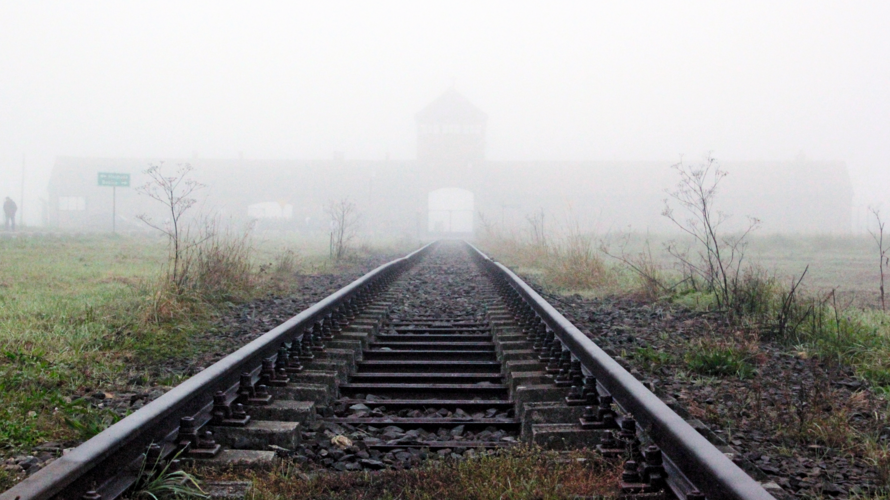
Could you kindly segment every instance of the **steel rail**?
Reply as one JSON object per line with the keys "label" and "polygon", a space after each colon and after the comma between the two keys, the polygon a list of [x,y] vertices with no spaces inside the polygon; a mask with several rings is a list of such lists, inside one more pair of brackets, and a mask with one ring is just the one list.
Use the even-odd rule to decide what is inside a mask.
{"label": "steel rail", "polygon": [[[114,495],[122,493],[135,479],[142,456],[150,444],[168,441],[176,435],[180,419],[187,416],[207,415],[213,403],[213,395],[218,391],[231,391],[243,372],[256,374],[263,360],[277,355],[278,348],[288,342],[301,340],[304,328],[314,325],[318,320],[349,300],[368,290],[372,286],[412,264],[430,249],[432,242],[406,256],[380,266],[322,300],[180,384],[152,402],[108,428],[0,495],[0,500],[26,500],[79,499],[89,490],[104,489]],[[118,476],[130,476],[123,479]]]}
{"label": "steel rail", "polygon": [[759,483],[747,474],[626,370],[560,313],[533,289],[507,267],[494,261],[474,246],[468,243],[484,266],[507,281],[570,352],[597,380],[622,408],[633,416],[670,462],[701,492],[710,500],[776,500]]}

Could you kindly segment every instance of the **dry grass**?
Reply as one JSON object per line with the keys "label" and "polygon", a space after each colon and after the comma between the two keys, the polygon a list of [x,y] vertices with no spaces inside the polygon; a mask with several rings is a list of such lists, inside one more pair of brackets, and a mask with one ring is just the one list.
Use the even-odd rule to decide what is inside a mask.
{"label": "dry grass", "polygon": [[609,287],[616,284],[617,280],[614,274],[605,264],[595,244],[592,236],[579,234],[569,234],[549,247],[549,264],[545,269],[544,275],[547,282],[555,287],[568,290],[585,290]]}
{"label": "dry grass", "polygon": [[517,231],[505,232],[489,226],[478,241],[479,246],[493,257],[528,274],[537,275],[544,286],[562,291],[615,291],[618,286],[618,274],[604,262],[603,256],[593,235],[582,233],[578,228],[574,227],[545,239],[524,234]]}
{"label": "dry grass", "polygon": [[156,280],[144,282],[143,286],[146,299],[141,312],[143,322],[159,324],[201,314],[209,309],[208,304],[239,302],[264,294],[286,292],[294,275],[304,264],[302,256],[288,248],[281,249],[272,255],[267,262],[258,262],[258,250],[252,237],[252,226],[248,226],[239,232],[233,229],[231,225],[222,225],[219,219],[207,219],[194,235],[186,234],[175,275],[173,271],[173,258],[168,259],[168,268]]}
{"label": "dry grass", "polygon": [[[562,453],[527,447],[517,447],[497,454],[479,454],[473,458],[461,460],[428,461],[425,465],[412,470],[344,473],[306,473],[294,464],[283,464],[270,474],[258,474],[252,477],[254,485],[253,500],[291,499],[295,500],[330,499],[381,500],[385,499],[428,500],[468,499],[481,500],[592,498],[614,498],[621,465],[607,462],[594,452],[582,451]],[[243,479],[224,474],[224,479]]]}

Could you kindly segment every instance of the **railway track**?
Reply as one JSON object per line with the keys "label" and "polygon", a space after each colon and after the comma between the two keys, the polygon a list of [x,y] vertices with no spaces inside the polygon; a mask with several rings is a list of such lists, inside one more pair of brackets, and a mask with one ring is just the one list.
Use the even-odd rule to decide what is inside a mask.
{"label": "railway track", "polygon": [[[499,299],[490,282],[468,258],[457,259],[449,252],[438,252],[410,271],[389,290],[385,313],[376,333],[362,352],[346,382],[339,385],[339,400],[334,403],[335,417],[323,419],[326,430],[345,434],[370,456],[339,464],[341,469],[412,466],[423,454],[459,455],[467,451],[508,446],[519,442],[520,422],[514,415],[514,405],[493,334],[493,326],[488,311]],[[440,286],[442,274],[457,278],[451,286]]]}
{"label": "railway track", "polygon": [[409,467],[430,455],[456,456],[529,442],[556,448],[597,447],[603,454],[625,462],[620,491],[626,498],[735,499],[771,499],[771,495],[569,322],[518,277],[468,244],[451,242],[430,245],[375,270],[235,352],[0,495],[0,499],[114,499],[140,483],[144,465],[187,459],[206,464],[246,464],[276,460],[277,450],[340,471]]}

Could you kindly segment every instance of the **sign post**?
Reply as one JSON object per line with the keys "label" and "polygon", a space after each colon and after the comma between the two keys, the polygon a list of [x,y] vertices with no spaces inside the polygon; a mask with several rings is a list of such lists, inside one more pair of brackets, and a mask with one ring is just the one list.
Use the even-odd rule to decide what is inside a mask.
{"label": "sign post", "polygon": [[112,232],[116,234],[116,187],[130,187],[130,174],[126,173],[118,173],[98,172],[98,186],[109,186],[113,188],[112,224]]}

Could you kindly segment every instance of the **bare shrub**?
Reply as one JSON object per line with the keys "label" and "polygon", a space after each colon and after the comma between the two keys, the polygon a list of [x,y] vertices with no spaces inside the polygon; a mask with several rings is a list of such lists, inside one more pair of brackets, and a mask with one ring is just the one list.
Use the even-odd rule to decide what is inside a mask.
{"label": "bare shrub", "polygon": [[161,165],[153,165],[145,172],[151,179],[138,189],[139,192],[163,204],[169,216],[164,222],[158,222],[146,215],[140,215],[139,219],[166,236],[169,246],[169,255],[166,272],[156,283],[152,283],[143,315],[146,321],[159,322],[174,319],[201,309],[201,304],[242,299],[252,295],[256,284],[251,259],[253,248],[251,240],[252,225],[239,232],[233,229],[231,222],[224,224],[217,216],[186,220],[187,213],[197,202],[194,194],[204,187],[189,177],[193,167],[185,163],[172,174],[164,172]]}
{"label": "bare shrub", "polygon": [[541,247],[546,247],[547,243],[544,224],[545,216],[543,209],[540,209],[539,211],[526,215],[526,219],[530,227],[530,231],[531,241],[534,246]]}
{"label": "bare shrub", "polygon": [[634,273],[637,279],[637,289],[643,297],[653,300],[673,291],[680,284],[676,283],[669,285],[662,268],[656,261],[652,253],[650,242],[648,236],[644,242],[644,248],[637,252],[629,250],[632,234],[628,232],[619,238],[617,250],[613,250],[609,243],[603,239],[600,244],[600,251],[604,254],[619,261]]}
{"label": "bare shrub", "polygon": [[869,211],[872,213],[876,220],[876,231],[868,230],[873,238],[878,248],[879,264],[879,276],[880,280],[879,285],[881,308],[882,311],[886,311],[885,298],[885,268],[890,267],[890,245],[885,245],[884,240],[884,235],[885,223],[882,219],[879,208],[869,207]]}
{"label": "bare shrub", "polygon": [[195,245],[196,241],[186,241],[187,226],[183,218],[188,211],[194,206],[197,201],[193,194],[206,186],[189,177],[194,168],[188,164],[180,164],[172,175],[166,174],[162,171],[163,163],[156,165],[152,165],[144,172],[151,179],[143,185],[137,188],[137,192],[147,196],[163,204],[170,216],[162,223],[154,220],[146,214],[141,214],[136,217],[149,226],[159,231],[167,237],[170,247],[170,279],[177,286],[181,285],[183,255],[190,245]]}
{"label": "bare shrub", "polygon": [[[694,289],[700,281],[706,291],[714,294],[718,307],[733,313],[739,313],[739,287],[742,283],[742,267],[747,236],[760,225],[757,218],[750,218],[747,227],[738,234],[724,235],[721,226],[730,216],[715,209],[715,200],[719,184],[728,173],[720,169],[715,159],[709,154],[700,165],[690,165],[680,162],[671,167],[679,174],[680,180],[675,190],[669,191],[662,214],[693,239],[693,248],[685,249],[672,242],[667,245],[668,252],[677,259],[686,278]],[[669,199],[681,208],[681,213],[676,212]]]}
{"label": "bare shrub", "polygon": [[780,291],[778,299],[778,307],[773,316],[773,321],[766,330],[767,334],[770,338],[785,341],[796,336],[800,326],[806,319],[810,311],[809,308],[801,304],[799,294],[800,286],[807,273],[809,266],[808,264],[798,278],[792,277],[789,288],[785,291]]}
{"label": "bare shrub", "polygon": [[337,201],[331,201],[324,210],[331,218],[330,245],[330,257],[335,261],[343,260],[347,256],[351,243],[356,237],[360,221],[360,216],[356,204],[347,198]]}

